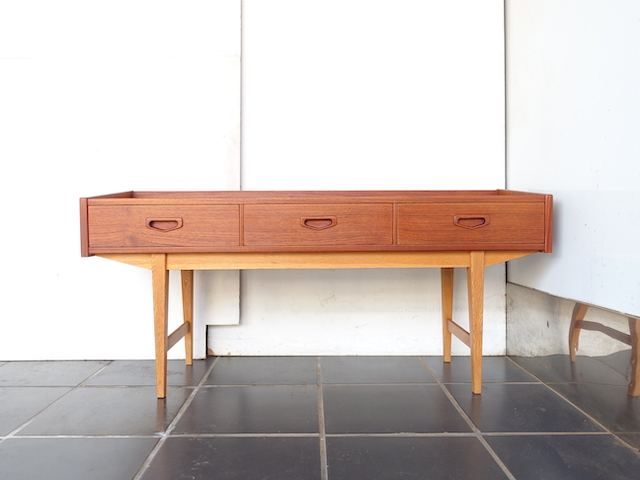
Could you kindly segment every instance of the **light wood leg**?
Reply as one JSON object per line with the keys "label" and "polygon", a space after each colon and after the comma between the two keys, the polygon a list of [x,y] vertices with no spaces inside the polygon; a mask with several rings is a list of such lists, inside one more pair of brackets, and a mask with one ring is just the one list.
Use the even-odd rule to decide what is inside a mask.
{"label": "light wood leg", "polygon": [[166,254],[151,254],[154,316],[155,350],[156,360],[156,378],[157,398],[166,398],[167,359],[168,343],[167,331],[168,329],[168,288],[169,272],[167,269]]}
{"label": "light wood leg", "polygon": [[472,392],[475,394],[480,394],[482,390],[482,347],[483,325],[484,283],[484,265],[485,263],[483,251],[475,252],[470,252],[470,265],[467,269],[468,299],[469,303],[469,314],[471,362]]}
{"label": "light wood leg", "polygon": [[185,343],[186,365],[193,365],[193,305],[194,283],[194,274],[193,270],[182,270],[181,273],[182,297],[184,322],[188,325],[188,330],[184,338]]}
{"label": "light wood leg", "polygon": [[631,350],[631,377],[628,389],[628,394],[632,396],[640,396],[640,366],[638,363],[638,356],[640,353],[640,318],[633,317],[629,317],[630,336]]}
{"label": "light wood leg", "polygon": [[447,363],[451,362],[451,355],[452,335],[449,326],[449,322],[452,321],[453,305],[454,268],[441,268],[441,275],[442,300],[443,354],[443,361]]}
{"label": "light wood leg", "polygon": [[573,310],[569,332],[569,347],[570,361],[575,363],[576,353],[579,347],[579,338],[581,329],[580,324],[584,319],[588,310],[588,306],[580,303],[576,303]]}

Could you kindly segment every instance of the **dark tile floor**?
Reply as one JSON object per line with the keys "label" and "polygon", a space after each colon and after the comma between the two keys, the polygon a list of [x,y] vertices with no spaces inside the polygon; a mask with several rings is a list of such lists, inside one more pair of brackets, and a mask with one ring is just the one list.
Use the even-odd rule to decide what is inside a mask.
{"label": "dark tile floor", "polygon": [[22,362],[0,362],[0,477],[4,480],[38,479],[57,480],[269,479],[273,480],[480,479],[555,480],[640,479],[640,402],[626,395],[626,379],[593,360],[582,358],[572,366],[565,356],[534,358],[485,357],[483,395],[471,395],[468,357],[455,357],[449,366],[439,357],[214,357],[187,367],[180,361],[170,361],[168,399],[156,400],[152,361]]}

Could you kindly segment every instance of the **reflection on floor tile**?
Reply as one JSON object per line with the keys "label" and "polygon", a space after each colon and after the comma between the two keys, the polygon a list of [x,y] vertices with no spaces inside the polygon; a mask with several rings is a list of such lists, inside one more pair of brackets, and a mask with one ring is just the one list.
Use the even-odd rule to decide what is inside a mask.
{"label": "reflection on floor tile", "polygon": [[210,385],[315,385],[317,381],[317,362],[316,357],[222,357],[218,362],[204,383]]}
{"label": "reflection on floor tile", "polygon": [[566,382],[597,383],[607,385],[628,385],[628,380],[622,374],[603,362],[595,358],[581,356],[577,356],[575,362],[571,362],[568,355],[553,355],[542,357],[512,357],[514,361],[536,376],[544,382]]}
{"label": "reflection on floor tile", "polygon": [[29,425],[19,432],[19,435],[153,435],[164,431],[175,416],[191,392],[189,388],[169,387],[166,399],[156,399],[155,387],[82,387],[71,392],[60,401],[48,408]]}
{"label": "reflection on floor tile", "polygon": [[96,372],[109,362],[93,361],[66,361],[62,362],[44,361],[18,361],[16,362],[8,362],[0,367],[0,386],[75,386]]}
{"label": "reflection on floor tile", "polygon": [[485,384],[480,395],[473,395],[466,384],[458,384],[446,385],[456,400],[478,428],[483,432],[598,432],[603,430],[583,414],[544,385],[540,384]]}
{"label": "reflection on floor tile", "polygon": [[[522,368],[515,364],[506,357],[484,357],[482,364],[482,373],[483,383],[527,382],[538,382],[536,378],[528,373]],[[446,383],[471,383],[471,368],[470,357],[466,356],[457,356],[452,358],[450,363],[445,363],[441,357],[429,357],[423,357],[424,360],[440,381]]]}
{"label": "reflection on floor tile", "polygon": [[64,395],[72,389],[65,387],[0,387],[0,435],[7,435]]}
{"label": "reflection on floor tile", "polygon": [[427,438],[385,438],[364,436],[362,437],[333,437],[327,439],[328,467],[331,480],[401,479],[406,478],[427,480],[431,479],[446,480],[498,480],[507,478],[500,468],[477,438],[464,437],[460,438],[443,437]]}
{"label": "reflection on floor tile", "polygon": [[633,397],[628,395],[626,385],[619,386],[595,384],[571,383],[549,384],[552,388],[600,422],[607,426],[612,432],[640,432],[640,397]]}
{"label": "reflection on floor tile", "polygon": [[471,432],[470,427],[463,419],[438,385],[325,385],[323,389],[324,393],[324,409],[326,420],[326,432],[331,434],[360,433],[440,432]]}
{"label": "reflection on floor tile", "polygon": [[152,438],[39,438],[35,439],[13,438],[0,443],[0,477],[9,480],[30,480],[39,479],[62,480],[120,480],[133,478],[159,439]]}
{"label": "reflection on floor tile", "polygon": [[260,386],[250,387],[240,386],[203,388],[198,392],[193,401],[176,426],[174,433],[318,433],[318,387],[314,386]]}
{"label": "reflection on floor tile", "polygon": [[[85,385],[94,386],[142,386],[147,385],[152,386],[156,385],[155,366],[154,360],[131,361],[121,360],[113,362],[86,382]],[[192,366],[186,365],[184,360],[169,360],[167,368],[167,384],[177,386],[195,386],[200,382],[212,362],[204,360],[195,360]]]}
{"label": "reflection on floor tile", "polygon": [[284,438],[280,437],[254,438],[224,438],[181,437],[167,439],[158,452],[149,468],[143,475],[142,480],[175,479],[184,478],[203,479],[246,480],[260,479],[303,480],[320,480],[320,451],[318,438]]}
{"label": "reflection on floor tile", "polygon": [[565,480],[630,480],[637,477],[640,470],[640,457],[627,446],[622,444],[611,435],[541,435],[537,436],[489,436],[486,440],[518,480],[560,479]]}
{"label": "reflection on floor tile", "polygon": [[424,383],[433,383],[437,382],[417,357],[378,357],[355,356],[351,357],[322,357],[320,361],[322,370],[322,381],[326,384],[373,384]]}

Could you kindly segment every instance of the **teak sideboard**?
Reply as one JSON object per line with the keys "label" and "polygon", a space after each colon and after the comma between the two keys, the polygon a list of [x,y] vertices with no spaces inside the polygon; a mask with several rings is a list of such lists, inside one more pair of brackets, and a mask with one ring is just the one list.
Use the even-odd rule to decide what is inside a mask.
{"label": "teak sideboard", "polygon": [[[152,270],[157,392],[158,399],[166,397],[167,352],[180,338],[185,338],[187,364],[192,364],[193,270],[261,269],[414,268],[440,268],[442,282],[443,360],[450,363],[452,333],[470,348],[473,393],[480,394],[482,389],[482,340],[485,267],[538,252],[552,252],[552,196],[505,190],[486,191],[317,191],[127,192],[81,199],[81,256],[95,255]],[[454,267],[466,267],[469,305],[469,326],[468,331],[452,320]],[[169,270],[181,270],[184,323],[168,335],[167,303]]]}

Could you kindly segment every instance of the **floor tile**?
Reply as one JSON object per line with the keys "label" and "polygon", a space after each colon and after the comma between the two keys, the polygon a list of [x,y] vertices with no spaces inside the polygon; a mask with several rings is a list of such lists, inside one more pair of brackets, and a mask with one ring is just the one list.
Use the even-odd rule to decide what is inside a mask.
{"label": "floor tile", "polygon": [[324,385],[323,390],[326,433],[344,433],[434,432],[470,432],[470,428],[438,385]]}
{"label": "floor tile", "polygon": [[317,381],[317,362],[316,357],[224,357],[220,359],[204,383],[208,385],[315,385]]}
{"label": "floor tile", "polygon": [[0,387],[0,435],[7,435],[64,395],[72,389],[65,387]]}
{"label": "floor tile", "polygon": [[101,368],[110,362],[104,361],[66,361],[62,362],[46,361],[19,361],[15,362],[8,362],[0,367],[0,386],[75,386],[79,384]]}
{"label": "floor tile", "polygon": [[417,357],[378,357],[356,356],[340,356],[338,357],[324,357],[320,359],[323,383],[339,384],[424,383],[433,383],[437,382]]}
{"label": "floor tile", "polygon": [[549,384],[549,386],[601,423],[612,432],[640,432],[640,397],[633,397],[628,395],[626,385],[609,385],[582,383],[573,383]]}
{"label": "floor tile", "polygon": [[75,390],[45,411],[19,433],[19,435],[151,435],[164,432],[192,391],[188,388],[169,387],[166,399],[156,399],[155,387],[83,387]]}
{"label": "floor tile", "polygon": [[318,438],[280,438],[276,437],[258,438],[225,438],[179,437],[167,439],[153,459],[152,463],[142,476],[142,480],[174,479],[186,479],[263,480],[267,479],[280,480],[320,480],[320,451]]}
{"label": "floor tile", "polygon": [[41,438],[37,439],[11,438],[0,444],[0,475],[6,480],[32,480],[36,479],[59,480],[120,480],[133,478],[144,462],[158,440],[153,438]]}
{"label": "floor tile", "polygon": [[318,387],[314,386],[238,386],[201,388],[177,424],[174,433],[319,433],[318,412]]}
{"label": "floor tile", "polygon": [[[519,366],[505,357],[483,357],[482,379],[484,383],[525,382],[539,382],[536,378]],[[441,356],[433,357],[423,357],[424,360],[439,380],[444,383],[471,383],[471,370],[470,357],[466,356],[456,356],[452,358],[450,363],[445,363]]]}
{"label": "floor tile", "polygon": [[[133,386],[156,385],[156,374],[155,361],[149,360],[127,361],[122,360],[113,362],[86,382],[85,385],[98,386]],[[194,386],[198,384],[213,361],[207,360],[195,360],[191,366],[186,365],[184,360],[169,360],[167,370],[167,384],[177,386]]]}
{"label": "floor tile", "polygon": [[543,357],[510,357],[516,362],[544,382],[568,382],[597,383],[607,385],[628,385],[628,380],[624,375],[605,363],[595,358],[581,356],[577,356],[575,362],[571,362],[568,355],[552,355]]}
{"label": "floor tile", "polygon": [[486,437],[487,441],[507,467],[518,480],[562,479],[563,480],[629,480],[639,478],[640,466],[640,456],[630,448],[622,444],[610,435],[542,435],[540,436],[494,436]]}
{"label": "floor tile", "polygon": [[465,412],[482,432],[598,432],[603,430],[587,417],[544,385],[540,384],[484,384],[481,395],[473,395],[466,384],[452,384],[446,386]]}
{"label": "floor tile", "polygon": [[378,479],[391,480],[402,479],[429,480],[433,479],[444,480],[497,480],[507,478],[498,465],[477,438],[466,437],[460,438],[445,437],[428,438],[368,437],[328,437],[327,442],[328,468],[330,480],[367,480]]}

